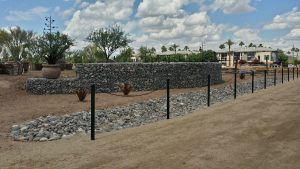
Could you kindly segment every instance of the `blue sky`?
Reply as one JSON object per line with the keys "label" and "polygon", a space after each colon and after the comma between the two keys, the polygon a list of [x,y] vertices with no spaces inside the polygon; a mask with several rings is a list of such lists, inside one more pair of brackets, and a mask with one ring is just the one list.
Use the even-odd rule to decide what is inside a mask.
{"label": "blue sky", "polygon": [[44,26],[44,18],[51,15],[55,20],[55,25],[58,26],[58,30],[68,34],[76,40],[76,45],[74,48],[80,48],[88,44],[83,40],[91,30],[118,24],[129,34],[134,41],[130,46],[137,48],[142,45],[159,49],[161,45],[170,45],[174,43],[178,44],[183,48],[186,44],[192,49],[198,49],[201,43],[205,43],[205,48],[216,49],[229,38],[238,43],[242,41],[248,44],[251,42],[258,44],[262,43],[266,46],[288,50],[294,45],[300,49],[300,0],[181,0],[87,0],[0,0],[0,27],[5,28],[17,26],[27,30],[32,30],[38,34],[42,33]]}

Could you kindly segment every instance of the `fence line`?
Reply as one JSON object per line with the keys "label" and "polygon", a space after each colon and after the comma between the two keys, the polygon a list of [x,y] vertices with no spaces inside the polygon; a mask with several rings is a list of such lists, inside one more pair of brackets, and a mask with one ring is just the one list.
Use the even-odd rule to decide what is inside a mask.
{"label": "fence line", "polygon": [[[94,84],[92,85],[91,86],[91,140],[95,140],[95,101],[96,85]],[[166,106],[167,110],[167,119],[170,119],[170,79],[167,79],[166,82],[167,98],[167,102]],[[207,76],[207,87],[208,85],[207,92],[207,105],[209,108],[211,101],[211,76],[209,73]],[[254,93],[255,85],[254,86],[255,81],[254,80],[255,74],[259,74],[260,73],[255,73],[252,69],[251,74],[251,89],[252,93]],[[234,72],[234,99],[236,99],[237,95],[237,72]],[[264,89],[268,88],[267,87],[267,76],[268,72],[272,72],[270,71],[264,70]],[[273,83],[275,87],[277,78],[276,69],[274,69],[274,75],[273,73],[274,78],[274,82]],[[147,93],[139,95],[133,95],[130,97],[135,97],[144,95],[149,94],[154,92],[154,90]],[[282,80],[282,84],[284,81],[284,70],[282,67]],[[287,68],[287,76],[289,82],[289,68]],[[117,96],[122,96],[111,93],[105,92],[109,94]],[[293,67],[293,80],[295,79],[294,76],[294,71],[295,69]],[[297,68],[297,80],[298,78],[298,66]]]}

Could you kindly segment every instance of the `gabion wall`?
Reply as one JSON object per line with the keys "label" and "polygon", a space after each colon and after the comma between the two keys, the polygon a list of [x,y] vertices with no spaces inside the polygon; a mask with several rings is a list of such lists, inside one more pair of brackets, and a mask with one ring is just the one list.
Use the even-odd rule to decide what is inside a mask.
{"label": "gabion wall", "polygon": [[59,94],[74,93],[75,89],[83,87],[89,89],[91,84],[96,84],[97,92],[114,92],[119,91],[118,83],[128,82],[133,85],[135,91],[150,90],[166,89],[166,79],[170,79],[170,88],[184,88],[199,87],[207,85],[207,75],[211,73],[211,84],[222,82],[221,64],[217,63],[100,63],[98,64],[80,64],[76,65],[77,78],[58,79],[54,80],[41,78],[31,78],[27,80],[26,85],[27,91],[33,94]]}

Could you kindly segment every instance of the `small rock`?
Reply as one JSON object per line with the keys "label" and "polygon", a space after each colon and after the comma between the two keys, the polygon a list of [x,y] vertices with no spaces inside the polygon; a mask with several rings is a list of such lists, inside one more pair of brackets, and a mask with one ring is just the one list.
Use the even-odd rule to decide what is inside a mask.
{"label": "small rock", "polygon": [[82,133],[80,132],[85,132],[82,128],[78,128],[77,131],[77,132]]}
{"label": "small rock", "polygon": [[20,129],[21,131],[22,132],[23,132],[29,128],[26,126],[25,126]]}
{"label": "small rock", "polygon": [[61,138],[59,135],[52,135],[49,140],[50,141],[57,140]]}
{"label": "small rock", "polygon": [[36,137],[32,139],[34,140],[32,141],[38,141],[42,138],[38,137]]}
{"label": "small rock", "polygon": [[45,137],[43,137],[38,141],[43,142],[47,141],[49,140]]}

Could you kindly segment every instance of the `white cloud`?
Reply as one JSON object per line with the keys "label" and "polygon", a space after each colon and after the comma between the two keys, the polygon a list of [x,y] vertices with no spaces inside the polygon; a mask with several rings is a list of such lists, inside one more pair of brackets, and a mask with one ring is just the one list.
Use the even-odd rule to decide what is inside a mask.
{"label": "white cloud", "polygon": [[[136,48],[147,45],[149,47],[153,46],[160,49],[159,45],[175,43],[182,45],[198,46],[198,50],[201,41],[211,42],[220,40],[226,26],[212,23],[207,12],[203,11],[195,12],[191,14],[184,10],[184,5],[188,5],[192,2],[201,2],[194,0],[175,0],[171,2],[163,0],[145,0],[140,3],[136,15],[137,16],[133,21],[130,17],[133,13],[133,0],[128,1],[118,0],[111,1],[107,0],[105,1],[99,1],[90,4],[86,4],[87,6],[74,12],[72,19],[68,22],[64,32],[72,36],[73,38],[83,40],[91,30],[101,27],[106,27],[115,24],[117,24],[121,26],[125,32],[131,34],[130,38],[134,40],[131,44],[132,47]],[[173,10],[165,10],[165,7],[161,7],[164,3]],[[78,43],[78,45],[82,45],[86,43]]]}
{"label": "white cloud", "polygon": [[191,15],[186,18],[185,23],[187,25],[206,24],[209,22],[209,18],[207,14],[207,12],[198,12],[200,13],[195,13]]}
{"label": "white cloud", "polygon": [[250,12],[255,10],[255,8],[254,7],[250,5],[251,0],[214,0],[214,2],[210,5],[210,9],[214,10],[212,11],[222,10],[225,14],[240,13],[245,13]]}
{"label": "white cloud", "polygon": [[267,30],[276,29],[296,28],[300,28],[300,12],[297,7],[294,7],[292,10],[292,11],[285,13],[281,15],[277,15],[274,17],[272,22],[268,24],[264,25],[264,27],[263,28]]}
{"label": "white cloud", "polygon": [[88,7],[89,3],[87,2],[83,2],[80,4],[80,8],[84,8]]}
{"label": "white cloud", "polygon": [[300,41],[300,28],[296,28],[298,29],[292,29],[285,37],[286,39],[291,40],[296,40]]}
{"label": "white cloud", "polygon": [[248,42],[252,42],[261,41],[261,37],[259,35],[259,31],[247,28],[243,28],[241,29],[240,29],[235,32],[234,31],[234,35],[237,39],[238,40],[242,40]]}
{"label": "white cloud", "polygon": [[143,0],[139,5],[137,11],[137,16],[141,17],[158,16],[164,15],[171,16],[177,16],[183,13],[182,7],[187,4],[191,2],[197,1],[193,0],[171,0],[173,1],[167,0]]}
{"label": "white cloud", "polygon": [[[89,4],[84,2],[80,5],[84,8],[79,9],[73,13],[72,18],[66,23],[66,27],[64,33],[68,34],[75,39],[79,41],[83,41],[88,35],[91,31],[97,28],[105,27],[116,24],[121,21],[130,20],[128,19],[132,14],[133,10],[133,6],[134,0],[125,0],[127,1],[119,0],[104,0],[98,1]],[[133,27],[133,25],[128,24],[127,26],[128,30]],[[78,42],[78,45],[86,43]]]}
{"label": "white cloud", "polygon": [[60,13],[59,15],[65,19],[73,15],[76,10],[75,8],[71,8],[67,9]]}
{"label": "white cloud", "polygon": [[26,21],[34,19],[34,17],[38,16],[42,16],[46,14],[48,12],[48,8],[37,6],[39,7],[35,7],[31,9],[24,11],[9,11],[9,15],[5,17],[6,20],[11,21]]}

